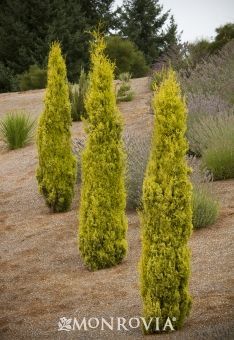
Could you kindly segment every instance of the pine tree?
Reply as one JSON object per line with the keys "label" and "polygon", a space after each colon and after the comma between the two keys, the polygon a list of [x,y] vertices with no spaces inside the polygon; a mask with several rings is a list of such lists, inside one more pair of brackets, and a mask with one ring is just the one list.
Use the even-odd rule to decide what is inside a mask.
{"label": "pine tree", "polygon": [[72,153],[71,146],[71,135],[70,131],[71,121],[71,108],[69,100],[69,94],[65,63],[61,53],[60,47],[58,43],[53,43],[50,51],[48,65],[48,73],[47,86],[45,100],[45,108],[40,118],[38,129],[37,142],[38,149],[39,165],[37,171],[37,178],[40,192],[45,196],[46,202],[53,212],[61,212],[69,209],[74,193],[74,186],[76,178],[76,160]]}
{"label": "pine tree", "polygon": [[79,245],[80,251],[85,263],[90,269],[95,270],[115,265],[121,262],[126,253],[127,247],[126,235],[127,223],[125,215],[126,198],[125,187],[125,155],[123,149],[123,144],[121,135],[122,131],[122,123],[120,115],[116,105],[116,101],[113,80],[114,65],[108,60],[104,53],[105,45],[104,40],[99,34],[95,34],[95,39],[92,44],[91,53],[92,68],[90,74],[89,86],[86,98],[86,108],[88,116],[88,124],[87,128],[88,138],[86,146],[82,156],[82,182],[81,203],[79,219]]}
{"label": "pine tree", "polygon": [[[25,1],[19,0],[6,0],[1,2],[0,19],[0,62],[14,74],[20,74],[28,70],[29,66],[36,64],[41,67],[45,66],[47,61],[48,49],[52,41],[58,40],[61,44],[63,51],[66,56],[68,79],[73,82],[78,80],[82,64],[86,69],[88,65],[88,49],[90,36],[87,32],[92,29],[101,21],[107,31],[111,24],[113,15],[111,11],[113,0],[102,1],[100,0],[39,0],[29,0]],[[0,68],[0,79],[3,72],[2,68]]]}
{"label": "pine tree", "polygon": [[120,21],[121,31],[124,36],[126,36],[137,45],[137,46],[144,54],[149,65],[152,64],[164,50],[166,48],[170,45],[170,39],[174,40],[175,38],[172,33],[173,31],[174,19],[171,17],[171,23],[167,29],[164,27],[170,12],[163,13],[163,7],[159,4],[159,0],[125,0],[120,12]]}
{"label": "pine tree", "polygon": [[80,0],[80,2],[81,6],[90,28],[94,27],[98,24],[101,23],[102,29],[104,29],[104,31],[108,31],[109,28],[113,26],[113,21],[114,19],[112,11],[112,7],[115,1],[113,0]]}
{"label": "pine tree", "polygon": [[[184,136],[186,129],[186,109],[174,71],[169,70],[159,90],[154,96],[153,103],[155,113],[155,122],[151,153],[145,176],[143,187],[143,208],[141,214],[142,233],[143,245],[140,264],[141,282],[141,291],[145,318],[149,322],[151,317],[160,317],[162,327],[168,317],[177,319],[173,324],[176,328],[181,327],[190,310],[191,300],[188,290],[188,282],[190,269],[190,254],[187,243],[192,229],[191,184],[188,176],[190,171],[186,163],[185,157],[187,149],[187,143]],[[148,330],[144,329],[145,333],[154,333],[156,324],[152,321]]]}

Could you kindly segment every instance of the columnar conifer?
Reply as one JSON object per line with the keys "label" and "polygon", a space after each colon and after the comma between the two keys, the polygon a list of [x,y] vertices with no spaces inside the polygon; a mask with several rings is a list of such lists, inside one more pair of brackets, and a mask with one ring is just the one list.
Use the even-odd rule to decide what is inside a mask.
{"label": "columnar conifer", "polygon": [[[143,247],[140,264],[141,288],[144,316],[149,322],[151,317],[159,317],[163,326],[169,316],[177,329],[182,326],[184,320],[190,309],[191,299],[188,290],[188,283],[190,268],[190,254],[187,243],[192,229],[191,186],[189,178],[189,169],[186,163],[185,157],[187,149],[187,143],[185,138],[186,124],[186,107],[181,95],[179,84],[177,83],[174,71],[169,70],[158,92],[154,94],[153,105],[155,113],[155,122],[151,153],[145,176],[143,187],[143,207],[141,215]],[[144,329],[147,334],[155,332],[156,323],[152,321],[148,330]]]}
{"label": "columnar conifer", "polygon": [[88,117],[87,128],[88,137],[86,146],[82,156],[82,182],[81,203],[79,219],[79,248],[85,263],[90,269],[95,270],[115,265],[121,262],[126,253],[127,248],[126,235],[127,223],[125,215],[126,198],[125,187],[125,155],[123,150],[122,133],[122,122],[120,114],[117,108],[113,81],[114,66],[104,54],[105,44],[103,38],[97,34],[91,48],[91,60],[92,66],[90,74],[90,79],[85,102]]}
{"label": "columnar conifer", "polygon": [[39,163],[37,171],[37,178],[40,192],[45,196],[46,203],[50,207],[52,211],[57,212],[65,211],[69,209],[74,193],[74,187],[76,176],[76,160],[72,153],[71,144],[71,135],[70,131],[71,121],[71,108],[69,100],[69,94],[65,63],[61,53],[59,43],[54,43],[51,47],[48,63],[48,78],[45,99],[45,107],[39,122],[37,140]]}

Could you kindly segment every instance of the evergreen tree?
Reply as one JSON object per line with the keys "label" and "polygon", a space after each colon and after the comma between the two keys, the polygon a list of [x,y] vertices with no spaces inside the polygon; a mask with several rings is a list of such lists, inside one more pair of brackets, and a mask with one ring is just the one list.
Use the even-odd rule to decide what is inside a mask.
{"label": "evergreen tree", "polygon": [[72,153],[71,146],[71,136],[70,132],[71,120],[71,108],[69,100],[69,94],[65,63],[61,53],[60,45],[57,43],[52,44],[48,62],[48,73],[47,86],[45,100],[45,108],[40,118],[38,129],[37,142],[38,149],[39,165],[37,171],[37,178],[40,192],[45,196],[46,202],[53,212],[59,212],[68,210],[72,200],[74,192],[74,186],[76,178],[76,160]]}
{"label": "evergreen tree", "polygon": [[[169,71],[157,93],[154,93],[153,106],[156,113],[151,153],[143,185],[143,209],[141,215],[143,245],[140,265],[141,279],[141,291],[143,302],[144,316],[149,323],[151,317],[160,317],[161,325],[164,325],[168,317],[177,319],[173,324],[177,328],[181,327],[190,310],[191,300],[188,290],[188,284],[190,261],[189,249],[187,244],[192,228],[191,187],[188,175],[189,171],[185,158],[187,147],[187,143],[184,136],[186,129],[186,109],[185,104],[181,97],[180,89],[174,71]],[[146,333],[155,333],[155,318],[151,323]]]}
{"label": "evergreen tree", "polygon": [[163,7],[159,4],[159,0],[124,0],[123,6],[120,12],[120,25],[122,34],[132,40],[145,55],[146,59],[149,64],[152,64],[162,52],[166,48],[170,45],[170,40],[174,41],[176,36],[172,35],[175,23],[171,18],[171,23],[167,29],[163,29],[170,12],[163,13]]}
{"label": "evergreen tree", "polygon": [[30,65],[39,64],[41,67],[48,52],[48,48],[46,36],[48,28],[48,24],[50,21],[50,0],[44,0],[40,1],[34,0],[23,1],[17,0],[8,0],[4,1],[1,1],[0,22],[0,61],[7,67],[8,67],[16,74],[22,73],[28,69]]}
{"label": "evergreen tree", "polygon": [[114,66],[107,58],[104,53],[105,46],[104,39],[98,35],[95,35],[95,40],[92,44],[91,55],[92,68],[89,79],[89,86],[86,98],[86,108],[88,116],[88,124],[87,128],[88,138],[86,146],[82,156],[82,183],[81,202],[79,220],[79,245],[80,251],[85,263],[90,269],[95,270],[115,265],[121,262],[126,253],[127,247],[126,235],[127,223],[125,215],[126,198],[125,187],[125,157],[123,149],[122,135],[122,123],[120,114],[117,108],[113,81],[114,77]]}
{"label": "evergreen tree", "polygon": [[[52,41],[59,40],[65,54],[68,73],[68,79],[73,82],[77,81],[82,66],[87,68],[89,60],[88,51],[90,36],[91,35],[87,33],[101,21],[106,30],[108,30],[112,19],[111,7],[113,0],[104,1],[98,0],[39,0],[29,0],[25,1],[19,0],[7,0],[1,1],[0,22],[0,61],[1,65],[0,72],[0,79],[4,80],[4,74],[8,71],[14,75],[23,73],[28,70],[31,65],[37,65],[43,68],[47,62],[48,49]],[[1,87],[10,87],[7,83]]]}
{"label": "evergreen tree", "polygon": [[224,25],[217,28],[216,29],[216,35],[214,41],[210,43],[210,49],[211,53],[216,53],[231,40],[234,39],[234,23],[228,23]]}
{"label": "evergreen tree", "polygon": [[112,7],[115,1],[115,0],[80,0],[82,10],[83,10],[84,14],[87,19],[88,24],[90,28],[91,29],[97,25],[97,24],[101,23],[102,28],[104,31],[108,31],[113,25],[114,18],[113,15],[112,11]]}

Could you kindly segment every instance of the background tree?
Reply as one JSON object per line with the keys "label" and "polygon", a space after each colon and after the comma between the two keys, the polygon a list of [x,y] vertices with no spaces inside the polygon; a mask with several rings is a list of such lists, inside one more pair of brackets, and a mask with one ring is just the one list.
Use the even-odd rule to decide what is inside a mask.
{"label": "background tree", "polygon": [[0,59],[4,64],[6,66],[13,70],[16,75],[27,70],[29,66],[35,64],[42,65],[48,52],[48,46],[46,37],[51,14],[50,9],[51,8],[49,0],[43,0],[39,2],[35,0],[24,1],[14,0],[1,1],[0,22],[0,33],[1,37],[0,42]]}
{"label": "background tree", "polygon": [[172,19],[169,27],[165,28],[166,22],[169,16],[169,12],[163,13],[163,7],[160,5],[158,0],[125,0],[120,11],[120,30],[123,35],[126,36],[137,45],[137,46],[144,54],[148,63],[151,64],[155,61],[165,48],[166,48],[170,45],[170,41],[174,42],[175,38],[174,34],[173,34],[175,26],[174,19]]}
{"label": "background tree", "polygon": [[110,28],[113,26],[114,22],[114,18],[112,8],[115,1],[115,0],[80,0],[82,10],[84,14],[87,19],[88,24],[91,29],[97,25],[99,23],[101,23],[102,29],[104,32],[109,31],[109,27]]}
{"label": "background tree", "polygon": [[[141,216],[143,246],[140,265],[141,279],[141,291],[145,318],[149,322],[151,317],[160,317],[161,326],[165,324],[168,317],[177,319],[174,325],[178,328],[182,326],[184,320],[190,309],[191,301],[188,291],[188,283],[190,262],[187,244],[192,228],[191,186],[188,175],[189,171],[185,158],[187,147],[187,143],[184,136],[186,129],[186,110],[175,75],[174,71],[170,70],[161,85],[158,92],[154,94],[153,105],[155,113],[155,121],[151,152],[143,186],[143,210]],[[155,321],[152,321],[149,329],[146,333],[155,333]]]}
{"label": "background tree", "polygon": [[234,39],[234,23],[228,23],[224,25],[217,28],[216,29],[216,35],[214,41],[212,42],[210,47],[211,53],[217,52],[218,51],[231,40]]}
{"label": "background tree", "polygon": [[61,53],[60,47],[58,43],[54,43],[51,47],[48,64],[48,76],[45,100],[45,108],[40,118],[38,129],[37,141],[39,164],[37,170],[37,177],[39,189],[44,196],[47,204],[53,212],[61,212],[69,209],[74,193],[74,186],[76,178],[76,160],[72,153],[70,128],[71,124],[71,108],[69,100],[69,94],[65,63]]}
{"label": "background tree", "polygon": [[189,44],[188,45],[188,52],[187,59],[191,67],[193,68],[197,65],[203,61],[209,60],[208,59],[210,55],[216,54],[228,43],[232,40],[234,39],[234,24],[232,23],[228,23],[224,25],[217,28],[216,29],[216,36],[215,36],[213,41],[212,41],[205,39],[201,39]]}
{"label": "background tree", "polygon": [[116,66],[115,71],[115,75],[117,76],[122,73],[127,72],[131,73],[132,77],[136,78],[139,77],[145,76],[149,70],[144,55],[136,46],[133,42],[128,39],[118,36],[109,36],[106,40],[107,43],[106,52],[111,61],[115,63]]}
{"label": "background tree", "polygon": [[81,201],[79,219],[79,245],[80,251],[85,263],[90,269],[94,270],[112,266],[120,263],[126,253],[127,247],[126,235],[127,223],[125,215],[126,198],[125,187],[125,157],[123,149],[122,135],[122,123],[120,115],[116,105],[116,101],[113,80],[114,65],[107,58],[104,53],[105,45],[103,38],[98,35],[92,45],[91,56],[92,67],[89,79],[89,86],[86,98],[86,108],[88,116],[88,124],[87,128],[88,138],[86,146],[82,156],[82,180]]}
{"label": "background tree", "polygon": [[205,39],[202,39],[188,45],[188,52],[189,62],[192,67],[194,67],[205,59],[210,55],[210,41],[209,41]]}
{"label": "background tree", "polygon": [[[100,22],[102,22],[106,32],[109,28],[112,20],[111,7],[113,0],[104,1],[96,0],[65,0],[30,0],[26,1],[16,0],[1,1],[0,22],[0,61],[1,65],[0,84],[7,79],[7,74],[11,74],[16,75],[21,74],[28,70],[31,65],[37,65],[42,68],[46,67],[48,51],[51,41],[59,40],[65,54],[69,80],[73,82],[78,80],[79,73],[82,67],[87,68],[89,61],[88,51],[90,36],[87,32]],[[6,81],[6,87],[9,88]]]}

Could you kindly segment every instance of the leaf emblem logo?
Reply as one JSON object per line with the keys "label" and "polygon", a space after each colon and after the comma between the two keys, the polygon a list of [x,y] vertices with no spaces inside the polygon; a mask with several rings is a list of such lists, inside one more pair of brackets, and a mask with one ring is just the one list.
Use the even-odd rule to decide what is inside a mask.
{"label": "leaf emblem logo", "polygon": [[58,327],[58,331],[71,331],[72,329],[71,325],[72,319],[67,319],[66,317],[62,317],[58,323],[59,329]]}

